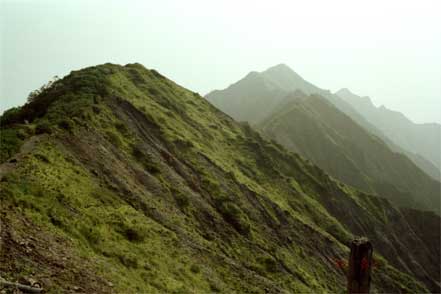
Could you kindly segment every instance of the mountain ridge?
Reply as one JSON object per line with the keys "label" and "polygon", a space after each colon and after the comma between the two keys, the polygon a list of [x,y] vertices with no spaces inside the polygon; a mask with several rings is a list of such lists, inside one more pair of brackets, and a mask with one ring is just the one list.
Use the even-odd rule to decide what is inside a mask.
{"label": "mountain ridge", "polygon": [[[350,104],[341,104],[342,99],[305,81],[285,65],[278,65],[260,73],[255,73],[247,78],[239,81],[223,91],[218,91],[214,97],[209,95],[206,98],[228,114],[232,114],[235,119],[249,121],[259,129],[272,131],[264,131],[265,135],[274,140],[281,142],[292,151],[298,152],[302,155],[312,160],[331,174],[341,180],[367,192],[384,194],[392,199],[396,197],[397,202],[412,207],[416,202],[430,201],[419,208],[429,208],[437,210],[438,205],[439,181],[437,169],[422,158],[404,151],[390,141],[377,129],[368,124],[359,124],[359,113],[354,117],[355,109],[349,110],[345,107]],[[296,124],[290,124],[288,119],[279,120],[275,126],[264,125],[270,117],[281,117],[281,113],[287,113],[292,101],[306,101],[317,98],[313,95],[320,95],[333,105],[330,109],[323,107],[327,104],[321,102],[317,104],[305,103],[298,104],[306,107],[292,113],[292,120],[297,120]],[[280,76],[288,74],[279,85],[288,81],[293,84],[283,86],[275,97],[274,91],[262,91],[262,85],[266,82],[278,85],[276,81]],[[341,155],[341,160],[347,163],[348,170],[344,171],[339,162],[337,154]],[[300,148],[295,145],[303,140],[309,141]],[[328,153],[323,150],[325,145],[335,151]],[[382,156],[383,161],[389,163],[382,167],[382,162],[376,158]],[[357,98],[369,104],[369,98]],[[421,179],[422,185],[416,183],[415,178]],[[317,133],[321,134],[321,142],[317,137]],[[366,145],[360,144],[357,140],[364,141]],[[329,158],[323,158],[324,154],[328,154]],[[284,124],[288,124],[292,129],[287,128]],[[405,156],[411,158],[411,164]],[[289,133],[295,130],[295,135]],[[268,79],[275,71],[275,75]],[[414,176],[409,176],[415,171]],[[398,154],[404,154],[401,158]],[[304,120],[298,119],[302,116]],[[278,134],[279,130],[283,135]],[[340,144],[332,143],[336,141]]]}
{"label": "mountain ridge", "polygon": [[[254,71],[252,76],[247,75],[246,84],[242,79],[223,90],[216,90],[206,95],[206,98],[216,106],[230,115],[237,120],[242,120],[250,122],[252,124],[256,124],[267,117],[282,100],[292,91],[299,90],[307,94],[318,94],[323,96],[342,112],[349,116],[355,122],[372,134],[378,137],[382,140],[394,151],[404,154],[412,160],[417,166],[434,179],[438,181],[441,179],[441,172],[434,164],[424,157],[406,149],[397,144],[392,140],[381,130],[363,116],[349,103],[345,100],[327,90],[324,90],[306,81],[286,65],[278,65],[259,73]],[[291,84],[273,82],[280,76],[281,73],[290,75],[282,79],[285,81],[290,81]],[[362,99],[363,103],[371,104],[367,97],[362,98],[357,96],[358,100]],[[272,89],[270,90],[263,86],[267,83],[272,84]],[[275,77],[268,78],[275,70],[278,74]],[[347,88],[348,95],[352,94]],[[345,94],[344,90],[339,94]]]}
{"label": "mountain ridge", "polygon": [[[355,108],[363,116],[383,132],[396,144],[408,152],[414,153],[423,157],[431,162],[438,170],[438,175],[434,175],[439,179],[439,172],[441,168],[441,156],[438,151],[441,150],[441,124],[435,123],[423,123],[419,124],[415,123],[399,111],[390,110],[383,105],[377,107],[371,103],[370,104],[360,103],[361,97],[347,90],[341,92],[339,91],[335,93],[343,98]],[[428,144],[420,144],[422,142],[430,140]]]}
{"label": "mountain ridge", "polygon": [[136,63],[123,66],[106,64],[73,72],[36,97],[31,103],[5,113],[0,120],[2,128],[2,162],[0,169],[2,203],[0,217],[6,229],[2,231],[0,251],[0,274],[11,281],[28,274],[41,281],[49,292],[74,291],[80,287],[87,292],[236,292],[253,291],[257,293],[336,292],[345,289],[345,272],[334,264],[336,259],[346,259],[349,253],[347,242],[355,235],[366,235],[375,244],[377,267],[373,269],[372,292],[425,292],[439,289],[439,280],[430,235],[417,221],[423,218],[436,227],[439,217],[429,212],[405,212],[384,199],[355,190],[334,180],[317,167],[279,145],[265,140],[247,124],[239,124],[194,92],[184,89],[155,71]]}
{"label": "mountain ridge", "polygon": [[[310,159],[339,180],[371,193],[377,193],[408,207],[418,207],[418,202],[426,195],[428,203],[419,207],[427,209],[439,206],[439,194],[440,183],[430,179],[409,160],[391,151],[386,144],[357,125],[347,116],[339,111],[328,101],[317,95],[305,95],[298,92],[294,99],[287,98],[285,103],[281,103],[274,113],[260,123],[257,127],[269,138],[279,142],[290,150],[298,152],[303,156]],[[386,182],[392,183],[403,192],[384,190]],[[417,178],[426,183],[421,186],[413,180]],[[405,196],[404,191],[412,191],[413,196],[409,195]],[[423,192],[426,185],[434,188]],[[396,166],[400,166],[400,173],[395,171]]]}

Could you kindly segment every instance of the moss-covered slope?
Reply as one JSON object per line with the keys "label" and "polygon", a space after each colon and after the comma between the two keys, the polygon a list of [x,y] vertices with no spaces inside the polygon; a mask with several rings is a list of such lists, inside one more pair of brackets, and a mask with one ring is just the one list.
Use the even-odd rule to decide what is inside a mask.
{"label": "moss-covered slope", "polygon": [[49,292],[198,293],[218,292],[227,293],[343,293],[345,286],[345,272],[335,262],[348,256],[347,242],[356,234],[368,235],[375,246],[377,265],[373,272],[374,292],[424,292],[439,288],[439,277],[433,273],[437,261],[432,259],[426,233],[417,233],[417,222],[409,223],[409,219],[418,218],[419,212],[404,214],[385,200],[355,191],[333,180],[320,169],[277,145],[266,141],[248,126],[239,124],[212,106],[202,97],[177,85],[156,72],[137,64],[122,66],[108,64],[77,71],[58,81],[27,105],[7,112],[2,116],[2,163],[0,168],[1,218],[0,276],[11,281],[30,276],[41,282]]}

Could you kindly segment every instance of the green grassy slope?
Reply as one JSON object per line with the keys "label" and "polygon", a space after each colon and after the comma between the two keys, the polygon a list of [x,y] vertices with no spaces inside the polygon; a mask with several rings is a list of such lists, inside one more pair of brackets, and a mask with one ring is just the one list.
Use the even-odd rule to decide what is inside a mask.
{"label": "green grassy slope", "polygon": [[231,293],[344,293],[346,273],[335,265],[335,259],[346,259],[348,255],[347,243],[354,234],[368,235],[374,243],[378,265],[373,272],[374,292],[422,292],[439,287],[439,280],[432,270],[437,264],[426,252],[430,250],[423,235],[410,230],[409,221],[419,215],[404,215],[387,201],[355,191],[335,181],[318,168],[274,143],[266,141],[248,126],[239,124],[218,110],[197,94],[182,88],[153,70],[148,70],[138,64],[123,66],[108,64],[73,72],[59,81],[29,104],[4,114],[1,119],[2,133],[0,177],[1,218],[0,276],[9,280],[30,276],[43,283],[48,292],[75,291],[91,292],[204,293],[212,292]]}

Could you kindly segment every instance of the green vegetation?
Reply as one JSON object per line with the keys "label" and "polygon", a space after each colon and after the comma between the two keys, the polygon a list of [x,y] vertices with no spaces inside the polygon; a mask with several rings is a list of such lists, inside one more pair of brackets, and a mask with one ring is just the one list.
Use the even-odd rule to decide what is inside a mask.
{"label": "green vegetation", "polygon": [[4,162],[7,159],[11,157],[16,153],[18,152],[20,147],[23,142],[23,140],[16,129],[6,129],[1,131],[0,142],[1,159],[0,162]]}
{"label": "green vegetation", "polygon": [[[386,200],[376,201],[369,195],[360,193],[335,181],[315,166],[277,145],[265,140],[251,128],[238,124],[199,96],[181,87],[154,71],[137,64],[122,66],[107,64],[74,72],[57,82],[59,86],[49,89],[2,121],[2,131],[14,132],[25,120],[34,128],[45,124],[50,130],[27,135],[17,143],[11,139],[11,146],[27,144],[18,154],[18,147],[5,154],[6,160],[14,153],[19,155],[17,163],[1,176],[2,222],[6,225],[1,240],[11,246],[1,246],[0,273],[11,281],[35,271],[34,279],[45,279],[45,289],[54,293],[71,290],[81,282],[84,292],[104,292],[191,293],[242,293],[287,292],[337,293],[345,288],[345,273],[336,268],[333,259],[348,257],[346,243],[354,233],[366,232],[383,255],[383,270],[376,272],[374,283],[376,292],[398,291],[427,292],[431,280],[407,270],[396,261],[390,244],[396,237],[394,229],[407,225],[405,217]],[[413,240],[418,248],[399,248],[404,260],[417,261],[418,265],[407,263],[411,271],[428,266],[416,252],[427,245],[419,238]],[[376,216],[380,213],[395,221],[387,224]]]}
{"label": "green vegetation", "polygon": [[217,199],[217,202],[216,206],[226,221],[232,225],[239,233],[246,235],[250,234],[251,226],[249,220],[246,214],[231,200],[224,198],[220,198],[222,199]]}

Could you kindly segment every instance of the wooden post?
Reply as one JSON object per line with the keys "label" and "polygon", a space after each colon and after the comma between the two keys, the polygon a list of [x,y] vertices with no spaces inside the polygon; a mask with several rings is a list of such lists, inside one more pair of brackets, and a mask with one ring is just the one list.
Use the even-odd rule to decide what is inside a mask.
{"label": "wooden post", "polygon": [[364,238],[357,238],[352,241],[351,245],[351,249],[349,261],[348,276],[348,293],[352,294],[355,293],[369,293],[370,287],[371,277],[372,257],[373,249],[372,245],[368,239]]}

